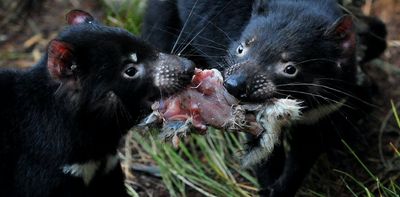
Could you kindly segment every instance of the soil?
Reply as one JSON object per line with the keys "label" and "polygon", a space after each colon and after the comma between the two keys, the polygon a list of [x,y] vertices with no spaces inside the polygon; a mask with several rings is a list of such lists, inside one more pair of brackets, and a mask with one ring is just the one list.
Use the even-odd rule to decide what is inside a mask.
{"label": "soil", "polygon": [[[366,0],[367,4],[363,8],[364,13],[380,17],[387,24],[388,32],[388,48],[381,58],[364,65],[367,72],[376,83],[380,93],[374,98],[380,107],[372,113],[370,125],[371,135],[369,143],[372,147],[364,157],[367,166],[380,177],[400,181],[399,158],[395,159],[394,154],[394,147],[400,148],[400,134],[391,112],[390,99],[400,110],[400,7],[400,0]],[[99,1],[91,0],[82,1],[74,0],[56,0],[54,1],[44,1],[43,7],[25,17],[10,21],[5,25],[0,27],[0,67],[13,67],[26,68],[31,66],[40,59],[48,43],[66,23],[64,18],[67,11],[76,8],[88,11],[100,20],[104,19],[105,12]],[[167,190],[159,177],[151,171],[155,164],[149,156],[133,149],[130,153],[131,157],[123,163],[128,178],[127,183],[133,187],[141,196],[169,196]],[[335,196],[345,193],[349,193],[342,181],[330,173],[324,173],[332,167],[326,163],[326,159],[321,159],[321,165],[313,170],[300,193],[300,196],[310,196],[310,190],[320,193]],[[365,177],[370,180],[359,164],[354,162],[356,176]],[[127,147],[138,147],[131,140]],[[0,11],[4,11],[2,7],[6,3],[0,3]],[[7,14],[14,14],[11,10]],[[136,170],[132,170],[133,166]]]}

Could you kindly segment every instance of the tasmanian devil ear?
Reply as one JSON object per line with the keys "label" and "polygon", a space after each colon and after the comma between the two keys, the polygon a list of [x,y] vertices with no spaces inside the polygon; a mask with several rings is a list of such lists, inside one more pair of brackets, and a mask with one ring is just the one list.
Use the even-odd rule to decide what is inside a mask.
{"label": "tasmanian devil ear", "polygon": [[253,15],[261,15],[267,12],[267,0],[255,0],[253,4],[252,16]]}
{"label": "tasmanian devil ear", "polygon": [[73,63],[73,47],[71,44],[58,40],[54,39],[49,43],[48,50],[47,54],[48,52],[47,66],[50,74],[53,79],[60,80],[64,79],[69,78],[71,77],[76,66]]}
{"label": "tasmanian devil ear", "polygon": [[67,23],[70,25],[72,25],[84,23],[91,23],[94,21],[94,17],[93,17],[88,13],[84,11],[80,10],[72,10],[68,12],[66,16]]}
{"label": "tasmanian devil ear", "polygon": [[344,53],[346,53],[354,49],[356,44],[356,38],[355,31],[353,25],[353,21],[352,16],[348,15],[344,15],[336,21],[328,28],[324,34],[324,36],[330,39],[340,40],[341,46],[344,51]]}

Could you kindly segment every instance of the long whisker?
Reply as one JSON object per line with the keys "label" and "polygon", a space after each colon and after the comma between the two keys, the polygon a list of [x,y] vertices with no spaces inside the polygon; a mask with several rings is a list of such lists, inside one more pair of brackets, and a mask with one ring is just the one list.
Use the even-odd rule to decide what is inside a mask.
{"label": "long whisker", "polygon": [[298,65],[311,62],[316,61],[324,61],[333,63],[337,64],[337,62],[335,60],[323,58],[317,58],[315,59],[311,59],[305,60],[301,62],[295,63]]}
{"label": "long whisker", "polygon": [[[213,19],[209,19],[211,20],[208,20],[208,22],[206,26],[211,25],[217,29],[219,31],[224,34],[224,36],[228,39],[233,43],[238,42],[234,40],[226,33],[226,32],[215,24],[210,21]],[[208,19],[206,17],[196,14],[194,14],[198,17],[204,20],[204,19]],[[227,5],[229,5],[230,2],[228,2],[223,9],[225,9]],[[216,42],[210,39],[207,40],[209,41]],[[220,14],[219,12],[214,18]],[[224,50],[225,50],[229,53],[230,52],[225,49]],[[220,45],[223,46],[225,48],[225,45]],[[200,35],[199,38],[202,38]],[[204,31],[202,30],[204,29],[200,30],[200,31]],[[192,33],[191,31],[189,35]],[[183,48],[182,52],[184,50]],[[190,45],[190,42],[189,43]]]}
{"label": "long whisker", "polygon": [[[218,49],[222,51],[222,50],[226,51],[226,49],[222,47],[226,47],[224,45],[214,41],[214,40],[209,39],[199,35],[198,38],[201,39],[202,39],[209,42],[213,44],[214,45],[203,45],[197,44],[195,45],[203,46],[205,47]],[[161,31],[162,31],[171,35],[175,35],[174,33],[160,28],[156,28]],[[180,44],[184,45],[186,43],[177,43]],[[186,34],[188,32],[181,31]],[[194,45],[196,44],[192,44],[192,46]],[[221,47],[216,47],[219,46]]]}
{"label": "long whisker", "polygon": [[205,55],[193,54],[191,55],[185,55],[185,57],[209,57],[218,58],[222,58],[226,56],[217,56]]}
{"label": "long whisker", "polygon": [[344,84],[355,85],[353,83],[343,80],[339,79],[331,78],[316,78],[316,80],[323,80],[330,81],[339,82]]}
{"label": "long whisker", "polygon": [[[230,65],[234,64],[233,58],[231,58],[232,54],[225,48],[225,45],[221,44],[210,39],[202,36],[198,35],[198,38],[209,42],[215,45],[211,45],[193,44],[190,45],[192,46],[198,50],[197,52],[202,51],[197,47],[194,46],[200,46],[208,48],[212,48],[218,50],[227,52],[226,56],[208,56],[206,53],[202,52],[203,55],[199,55],[193,54],[194,55],[187,54],[185,53],[184,57],[220,57],[222,62],[222,64],[229,65]],[[163,29],[157,28],[158,29],[171,35],[175,35],[174,33]],[[222,69],[226,67],[226,66],[221,65],[219,62],[212,60]],[[182,34],[186,34],[188,33],[182,30],[181,32]],[[183,45],[186,43],[178,43],[178,45],[182,44]],[[221,46],[222,47],[217,47],[217,46]],[[226,60],[230,60],[229,62]],[[229,36],[227,35],[226,35],[227,37]]]}
{"label": "long whisker", "polygon": [[[207,54],[200,49],[194,46],[193,47],[197,49],[197,51],[203,54],[202,57],[207,57],[207,56]],[[225,68],[226,67],[222,65],[217,61],[213,59],[211,59],[212,61],[218,65],[221,69]],[[223,58],[225,56],[214,56],[217,57]],[[208,57],[212,57],[210,56],[208,56]]]}
{"label": "long whisker", "polygon": [[[226,49],[224,48],[216,47],[211,45],[199,44],[192,44],[192,46],[198,46],[203,47],[210,48],[222,51],[226,51]],[[183,44],[185,43],[180,43]]]}
{"label": "long whisker", "polygon": [[328,101],[338,104],[342,104],[344,106],[348,107],[352,109],[353,109],[355,108],[351,106],[344,103],[342,103],[333,99],[328,98],[321,95],[309,93],[301,91],[289,90],[284,90],[280,89],[277,91],[282,92],[297,93],[306,95],[313,96],[323,99],[325,99],[323,100],[330,102]]}
{"label": "long whisker", "polygon": [[225,9],[233,0],[230,0],[214,17],[210,19],[208,23],[203,27],[200,30],[186,45],[186,46],[183,47],[178,54],[178,55],[184,51],[197,37],[197,36],[205,30],[208,26],[209,25],[211,24],[212,19],[213,19],[221,14]]}
{"label": "long whisker", "polygon": [[191,10],[188,17],[185,22],[180,32],[176,41],[175,42],[171,51],[171,54],[174,54],[174,51],[176,46],[180,39],[182,35],[182,33],[185,29],[188,23],[188,22],[191,18],[193,14],[193,12],[198,2],[198,0],[196,0],[196,2],[195,3],[191,9]]}
{"label": "long whisker", "polygon": [[307,83],[291,83],[289,84],[285,84],[277,85],[276,87],[294,86],[313,86],[320,87],[331,90],[336,92],[341,93],[347,96],[355,99],[365,104],[375,108],[379,108],[379,106],[375,105],[364,100],[351,94],[338,89],[323,85],[319,84]]}

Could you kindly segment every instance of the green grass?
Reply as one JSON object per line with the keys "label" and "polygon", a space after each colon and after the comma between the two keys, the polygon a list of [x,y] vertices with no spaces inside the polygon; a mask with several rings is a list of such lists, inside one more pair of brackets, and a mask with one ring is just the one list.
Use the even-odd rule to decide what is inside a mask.
{"label": "green grass", "polygon": [[[334,170],[342,175],[341,179],[345,184],[346,188],[350,191],[353,196],[375,196],[396,197],[400,197],[400,186],[397,181],[398,177],[393,177],[382,179],[374,174],[364,163],[356,154],[352,149],[346,142],[342,140],[342,142],[346,147],[347,149],[357,161],[365,172],[367,173],[369,177],[375,184],[365,184],[364,181],[359,180],[350,174],[339,170]],[[397,124],[400,133],[400,119],[395,105],[393,101],[391,101],[392,110],[393,112],[393,116]],[[352,187],[345,180],[346,176],[348,178],[360,188],[364,191],[360,193],[356,193]],[[400,153],[397,147],[396,148],[391,142],[390,145],[394,151],[394,157],[397,157],[397,159],[400,159]]]}
{"label": "green grass", "polygon": [[257,190],[257,184],[255,178],[241,168],[235,156],[237,151],[242,148],[240,143],[238,137],[231,133],[222,133],[212,129],[207,136],[193,136],[185,143],[180,143],[178,149],[173,148],[173,145],[162,143],[152,137],[144,137],[135,132],[134,136],[134,140],[142,142],[140,144],[145,151],[150,154],[156,162],[160,169],[163,180],[171,196],[186,196],[193,190],[206,196],[222,196],[241,197],[252,196]]}
{"label": "green grass", "polygon": [[393,101],[391,101],[392,110],[396,121],[398,127],[400,128],[400,118],[399,117],[398,112],[395,105]]}
{"label": "green grass", "polygon": [[[344,176],[348,178],[349,178],[361,188],[364,192],[360,194],[356,194],[350,185],[342,178],[346,186],[351,193],[355,196],[375,196],[376,192],[379,196],[392,197],[398,197],[400,194],[399,185],[395,182],[396,180],[389,179],[388,183],[384,184],[380,178],[372,173],[371,171],[364,163],[355,153],[348,144],[344,141],[342,141],[346,147],[356,159],[362,167],[364,170],[374,182],[376,184],[372,185],[367,185],[362,182],[364,181],[357,180],[355,177],[348,173],[339,170],[335,170],[335,171]],[[371,186],[375,187],[376,188],[372,190]]]}

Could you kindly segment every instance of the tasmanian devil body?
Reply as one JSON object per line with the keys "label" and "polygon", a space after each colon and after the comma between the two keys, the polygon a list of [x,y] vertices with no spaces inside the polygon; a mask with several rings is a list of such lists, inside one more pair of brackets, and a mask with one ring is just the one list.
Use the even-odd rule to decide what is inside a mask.
{"label": "tasmanian devil body", "polygon": [[[357,80],[359,74],[364,75],[357,63],[366,61],[379,55],[386,47],[384,39],[386,33],[385,26],[378,20],[373,20],[377,31],[372,42],[378,41],[379,45],[368,45],[371,33],[357,34],[354,18],[350,15],[334,0],[292,0],[216,1],[177,0],[157,1],[149,1],[149,8],[145,20],[143,37],[155,41],[155,45],[166,52],[178,53],[193,59],[203,65],[224,70],[225,84],[228,91],[243,102],[254,103],[263,103],[276,99],[294,99],[301,102],[301,118],[297,118],[282,132],[281,143],[277,144],[271,153],[265,154],[259,146],[266,141],[259,137],[250,142],[246,160],[256,160],[253,164],[263,160],[262,164],[256,166],[258,178],[261,184],[261,194],[269,196],[294,196],[308,172],[321,153],[336,150],[342,147],[341,139],[361,141],[361,129],[354,124],[363,116],[368,108],[368,86]],[[366,43],[368,57],[357,58],[359,41]]]}
{"label": "tasmanian devil body", "polygon": [[[125,30],[101,25],[86,12],[75,10],[68,13],[67,20],[70,26],[64,29],[57,38],[49,43],[48,49],[41,61],[28,70],[0,69],[0,90],[3,94],[0,98],[0,196],[35,196],[39,197],[54,196],[127,196],[117,154],[117,148],[121,138],[140,118],[148,106],[148,102],[158,97],[160,93],[173,93],[190,81],[194,68],[192,63],[185,59],[160,53]],[[174,70],[177,74],[173,76],[163,74],[163,71]]]}

